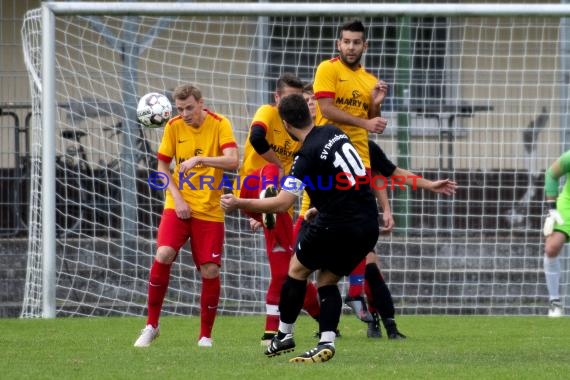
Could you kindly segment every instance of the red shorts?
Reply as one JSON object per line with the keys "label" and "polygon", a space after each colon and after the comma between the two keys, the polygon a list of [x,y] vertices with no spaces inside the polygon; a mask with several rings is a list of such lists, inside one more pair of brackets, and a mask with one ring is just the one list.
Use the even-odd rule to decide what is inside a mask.
{"label": "red shorts", "polygon": [[195,218],[183,219],[178,218],[174,209],[164,209],[158,230],[157,243],[157,247],[168,246],[172,248],[178,253],[184,244],[190,239],[190,246],[193,259],[197,269],[199,270],[200,266],[206,263],[213,263],[221,267],[221,258],[224,240],[224,223],[220,222],[206,221]]}
{"label": "red shorts", "polygon": [[[271,162],[262,167],[249,173],[247,177],[242,179],[245,182],[241,184],[239,196],[243,199],[258,199],[261,191],[266,189],[268,185],[279,187],[279,167]],[[288,212],[276,214],[276,226],[271,230],[264,228],[267,252],[272,252],[277,245],[281,246],[286,252],[292,252],[293,247],[292,234],[293,229],[292,218]],[[248,211],[244,211],[245,214],[261,223],[262,221],[262,214]]]}
{"label": "red shorts", "polygon": [[266,189],[268,185],[272,185],[279,189],[279,170],[278,166],[272,163],[268,163],[261,168],[255,170],[247,174],[245,178],[239,179],[244,182],[240,184],[240,190],[239,197],[246,199],[258,199],[261,191]]}

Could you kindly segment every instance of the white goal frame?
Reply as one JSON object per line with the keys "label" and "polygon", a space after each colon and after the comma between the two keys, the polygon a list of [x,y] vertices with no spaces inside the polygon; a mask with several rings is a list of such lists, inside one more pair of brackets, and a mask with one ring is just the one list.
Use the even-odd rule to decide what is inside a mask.
{"label": "white goal frame", "polygon": [[42,157],[42,247],[43,255],[42,318],[54,318],[56,314],[56,286],[55,173],[55,162],[51,159],[55,154],[56,97],[55,92],[55,16],[60,15],[126,15],[134,13],[146,15],[244,16],[360,16],[364,15],[371,16],[427,16],[525,16],[566,17],[570,16],[570,5],[566,4],[391,4],[287,3],[250,2],[246,3],[175,3],[129,2],[114,3],[106,2],[42,2],[42,72],[41,85],[43,138]]}

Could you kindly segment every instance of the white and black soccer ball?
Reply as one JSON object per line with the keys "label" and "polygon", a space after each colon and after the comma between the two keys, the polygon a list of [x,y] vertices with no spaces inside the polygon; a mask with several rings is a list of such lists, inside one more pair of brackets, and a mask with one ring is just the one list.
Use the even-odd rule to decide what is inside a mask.
{"label": "white and black soccer ball", "polygon": [[137,118],[145,127],[154,128],[158,128],[163,127],[172,115],[172,105],[168,98],[164,95],[156,92],[152,92],[143,96],[140,100],[137,107]]}

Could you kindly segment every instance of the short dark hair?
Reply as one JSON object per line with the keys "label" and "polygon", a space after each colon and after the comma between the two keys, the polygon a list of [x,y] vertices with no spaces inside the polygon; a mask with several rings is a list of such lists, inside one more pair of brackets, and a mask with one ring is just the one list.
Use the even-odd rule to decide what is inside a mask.
{"label": "short dark hair", "polygon": [[314,94],[314,90],[313,85],[312,83],[308,83],[304,85],[303,89],[303,93],[309,93]]}
{"label": "short dark hair", "polygon": [[307,103],[301,94],[292,94],[284,97],[280,100],[278,108],[279,113],[282,119],[288,123],[292,127],[302,129],[311,125],[312,119]]}
{"label": "short dark hair", "polygon": [[285,73],[284,73],[278,78],[276,86],[276,90],[277,92],[281,92],[282,91],[284,87],[290,87],[302,90],[303,88],[303,84],[302,80],[292,73],[287,72]]}
{"label": "short dark hair", "polygon": [[363,36],[363,41],[366,41],[366,30],[363,24],[360,20],[356,19],[355,20],[349,21],[342,25],[339,34],[339,38],[342,38],[342,33],[345,31],[358,32],[362,32]]}

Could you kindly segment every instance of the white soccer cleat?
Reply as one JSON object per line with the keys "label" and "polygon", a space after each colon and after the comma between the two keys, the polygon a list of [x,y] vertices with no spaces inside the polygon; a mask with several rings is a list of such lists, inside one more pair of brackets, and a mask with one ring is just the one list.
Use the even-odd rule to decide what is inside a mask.
{"label": "white soccer cleat", "polygon": [[141,334],[134,344],[134,347],[146,347],[150,346],[151,342],[156,339],[159,335],[159,328],[153,328],[152,325],[147,325],[141,332]]}
{"label": "white soccer cleat", "polygon": [[563,314],[563,308],[562,304],[559,300],[555,299],[550,301],[550,307],[548,312],[548,316],[552,318],[557,318],[562,316]]}
{"label": "white soccer cleat", "polygon": [[207,337],[202,337],[198,342],[198,346],[201,347],[212,347],[213,343],[212,339]]}

